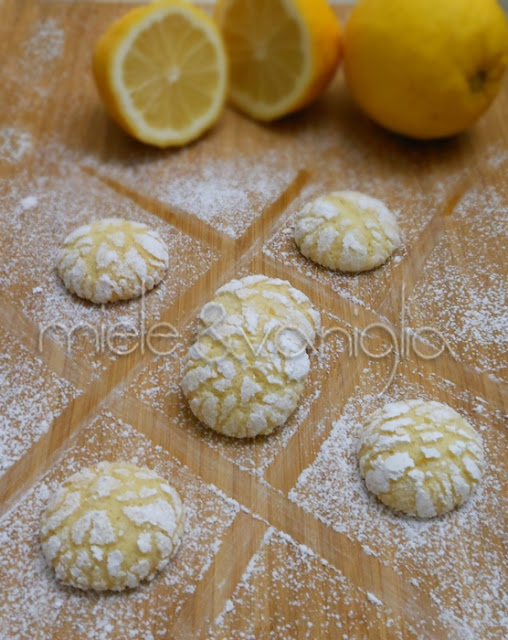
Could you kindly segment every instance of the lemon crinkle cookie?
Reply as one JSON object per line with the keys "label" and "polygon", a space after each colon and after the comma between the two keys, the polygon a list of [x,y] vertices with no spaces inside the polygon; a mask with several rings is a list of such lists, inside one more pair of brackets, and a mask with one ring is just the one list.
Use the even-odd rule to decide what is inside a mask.
{"label": "lemon crinkle cookie", "polygon": [[151,580],[157,572],[165,567],[178,548],[184,528],[184,508],[177,491],[153,471],[132,464],[103,462],[72,475],[56,492],[42,518],[40,535],[44,556],[62,582],[80,589],[109,590],[117,591],[136,587],[143,580]]}
{"label": "lemon crinkle cookie", "polygon": [[310,366],[310,360],[306,349],[313,345],[320,327],[320,318],[307,297],[287,282],[262,276],[250,276],[241,280],[235,280],[218,290],[213,300],[202,308],[200,316],[201,332],[196,342],[190,349],[185,359],[182,386],[192,411],[206,425],[225,435],[241,438],[268,434],[287,420],[298,404]]}
{"label": "lemon crinkle cookie", "polygon": [[58,257],[57,270],[67,289],[78,296],[99,304],[135,298],[159,284],[168,268],[169,261],[168,248],[158,233],[142,223],[134,222],[119,218],[105,218],[80,227],[67,236]]}
{"label": "lemon crinkle cookie", "polygon": [[269,121],[299,110],[317,99],[332,79],[342,56],[341,29],[337,18],[326,0],[273,0],[261,3],[248,0],[219,0],[215,5],[215,19],[222,33],[230,64],[230,98],[237,107],[255,119]]}
{"label": "lemon crinkle cookie", "polygon": [[453,409],[439,402],[418,399],[390,403],[373,413],[367,422],[359,443],[358,456],[361,473],[369,490],[388,506],[409,515],[430,518],[447,512],[463,504],[469,498],[481,479],[484,467],[484,456],[482,443],[476,430]]}
{"label": "lemon crinkle cookie", "polygon": [[304,207],[297,219],[295,229],[295,241],[303,255],[320,265],[330,269],[346,272],[362,272],[379,266],[387,260],[400,243],[400,236],[396,218],[380,200],[355,191],[336,191],[318,198]]}

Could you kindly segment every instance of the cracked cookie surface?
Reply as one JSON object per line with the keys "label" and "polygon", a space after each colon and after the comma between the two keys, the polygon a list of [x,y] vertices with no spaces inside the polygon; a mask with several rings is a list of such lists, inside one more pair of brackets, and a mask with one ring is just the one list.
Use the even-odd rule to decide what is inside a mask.
{"label": "cracked cookie surface", "polygon": [[79,297],[100,304],[135,298],[159,284],[168,268],[169,258],[167,246],[158,233],[142,223],[134,222],[119,218],[105,218],[80,227],[67,236],[60,251],[57,262],[57,270],[67,289]]}
{"label": "cracked cookie surface", "polygon": [[344,272],[360,272],[373,269],[384,263],[400,243],[400,236],[396,218],[381,201],[356,191],[336,191],[318,198],[305,206],[297,217],[294,236],[296,244],[303,255],[323,267]]}
{"label": "cracked cookie surface", "polygon": [[369,490],[388,506],[412,516],[430,518],[452,510],[468,500],[481,479],[485,463],[482,442],[476,430],[454,410],[447,405],[434,401],[408,400],[390,403],[373,413],[367,422],[359,444],[358,455],[360,470]]}
{"label": "cracked cookie surface", "polygon": [[153,579],[156,573],[167,565],[179,546],[183,531],[185,517],[183,504],[177,491],[164,479],[151,470],[127,463],[113,463],[103,462],[72,475],[56,492],[42,518],[40,535],[43,553],[48,563],[62,582],[80,589],[109,590],[119,591],[138,586],[141,581]]}

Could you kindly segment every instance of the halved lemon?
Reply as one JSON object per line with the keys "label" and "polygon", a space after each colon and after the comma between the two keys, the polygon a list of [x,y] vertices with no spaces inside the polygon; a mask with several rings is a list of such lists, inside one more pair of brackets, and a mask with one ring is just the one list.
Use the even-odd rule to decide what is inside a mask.
{"label": "halved lemon", "polygon": [[295,111],[307,105],[319,96],[333,77],[341,58],[341,37],[339,21],[325,0],[218,0],[215,15],[223,36],[230,63],[230,98],[237,107],[256,119],[269,121]]}
{"label": "halved lemon", "polygon": [[93,58],[93,72],[100,95],[111,116],[126,130],[137,139],[161,147],[185,144],[195,139],[216,122],[222,110],[227,90],[227,60],[221,36],[213,21],[202,11],[184,0],[158,0],[158,1],[133,10],[111,25],[96,45]]}

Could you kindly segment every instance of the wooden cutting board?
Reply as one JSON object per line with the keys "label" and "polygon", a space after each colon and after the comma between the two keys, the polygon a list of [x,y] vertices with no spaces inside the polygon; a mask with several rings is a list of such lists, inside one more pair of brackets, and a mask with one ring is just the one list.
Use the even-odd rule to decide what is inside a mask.
{"label": "wooden cutting board", "polygon": [[[0,26],[1,96],[0,117],[1,392],[0,489],[3,504],[0,525],[0,638],[230,639],[359,638],[500,639],[508,635],[506,616],[506,394],[506,230],[508,199],[508,94],[506,85],[487,115],[467,134],[439,143],[414,143],[383,132],[356,110],[340,74],[319,102],[300,114],[266,127],[228,109],[215,129],[187,149],[162,151],[150,149],[128,138],[103,112],[90,75],[90,55],[98,35],[127,7],[116,3],[4,1]],[[179,391],[180,361],[192,339],[197,311],[222,283],[251,272],[286,278],[308,295],[322,314],[324,333],[312,357],[312,370],[301,405],[285,427],[269,437],[243,443],[221,438],[196,423]],[[90,595],[59,587],[42,560],[37,535],[40,514],[53,488],[74,470],[102,460],[135,460],[170,478],[184,497],[189,515],[184,542],[171,567],[153,582],[127,595]],[[489,462],[481,489],[464,509],[435,521],[417,522],[392,515],[367,494],[356,469],[355,445],[363,419],[388,400],[424,396],[449,403],[481,431]],[[151,223],[171,247],[171,269],[165,282],[143,300],[100,309],[67,295],[54,272],[55,254],[65,234],[86,220],[115,214]],[[357,189],[381,199],[398,214],[405,244],[387,265],[369,274],[348,277],[315,267],[298,254],[292,239],[292,216],[311,198],[330,189]],[[131,349],[130,355],[115,355],[101,340],[118,321],[145,332],[156,323],[166,323],[151,346],[144,340],[113,340],[114,350]],[[81,325],[66,348],[66,337],[77,324]]]}

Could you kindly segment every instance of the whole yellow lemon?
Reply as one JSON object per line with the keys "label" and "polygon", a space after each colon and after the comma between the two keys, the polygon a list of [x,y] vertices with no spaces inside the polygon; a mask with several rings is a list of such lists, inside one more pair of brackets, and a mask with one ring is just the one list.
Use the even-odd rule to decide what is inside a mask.
{"label": "whole yellow lemon", "polygon": [[371,118],[390,130],[413,138],[428,139],[445,137],[461,132],[473,124],[488,107],[500,89],[504,70],[508,62],[508,25],[503,12],[496,0],[360,0],[353,10],[346,25],[344,40],[344,60],[346,79],[351,92],[359,105]]}

